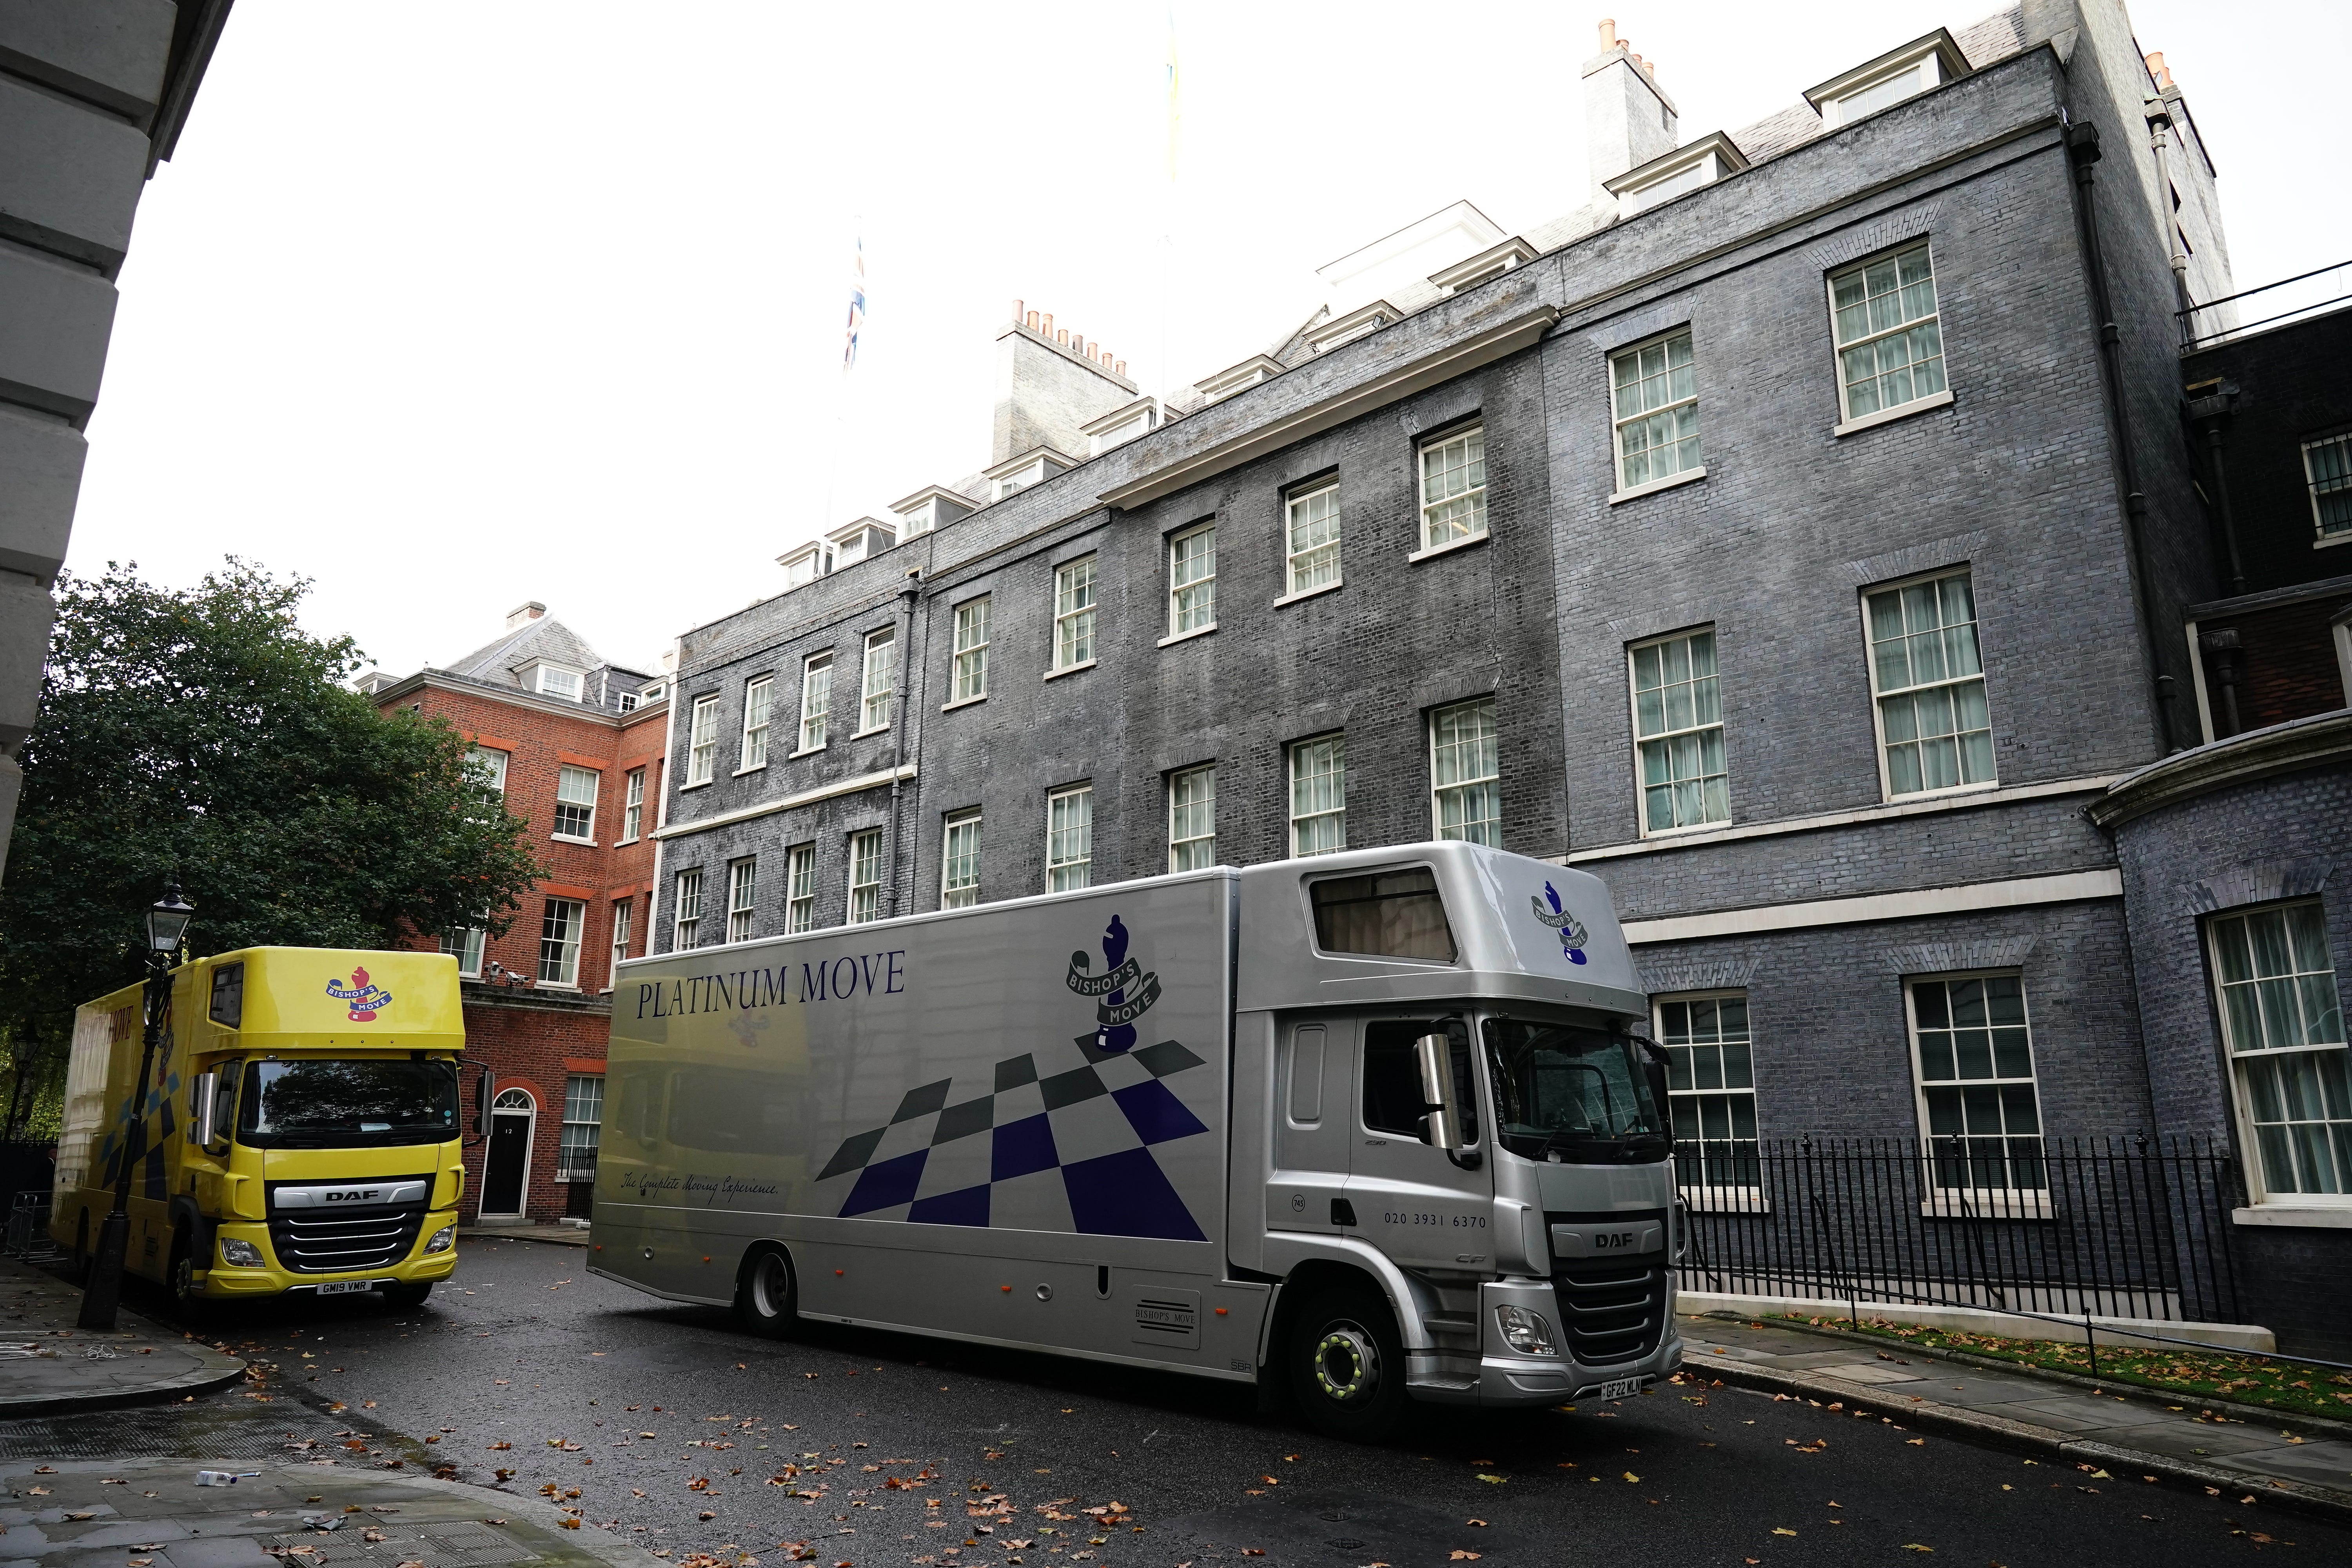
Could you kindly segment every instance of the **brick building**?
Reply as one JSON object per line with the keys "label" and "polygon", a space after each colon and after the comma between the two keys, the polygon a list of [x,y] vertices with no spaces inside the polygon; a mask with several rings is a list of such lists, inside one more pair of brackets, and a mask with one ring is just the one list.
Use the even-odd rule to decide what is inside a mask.
{"label": "brick building", "polygon": [[534,601],[514,611],[499,638],[452,663],[399,679],[374,673],[362,683],[384,711],[398,707],[448,720],[468,741],[485,778],[500,788],[546,871],[503,936],[476,929],[438,940],[459,959],[469,1062],[494,1074],[495,1105],[487,1136],[468,1147],[467,1220],[487,1223],[588,1215],[609,1023],[612,967],[620,958],[643,955],[650,910],[653,825],[661,796],[667,705],[665,678],[612,665]]}
{"label": "brick building", "polygon": [[[656,880],[656,952],[1330,847],[1467,837],[1602,876],[1656,999],[1659,1038],[1678,1054],[1677,1132],[1735,1173],[1761,1141],[1806,1133],[1967,1138],[1965,1168],[2006,1217],[2046,1215],[2033,1184],[2042,1139],[2186,1130],[2238,1142],[2247,1134],[2212,1054],[2153,1049],[2119,842],[2089,815],[2119,784],[2197,745],[2206,688],[2185,624],[2227,590],[2185,414],[2179,310],[2201,300],[2224,331],[2236,321],[2215,175],[2181,89],[2142,52],[2118,0],[2032,0],[1854,62],[1756,126],[1686,138],[1655,69],[1606,27],[1582,70],[1590,186],[1556,221],[1511,235],[1461,202],[1320,268],[1326,304],[1284,339],[1164,405],[1139,395],[1114,354],[1019,305],[1001,335],[992,465],[801,550],[774,597],[684,634]],[[2280,1203],[2258,1183],[2238,1224],[2245,1234],[2321,1237],[2352,1215],[2352,1171]],[[2257,1299],[2284,1343],[2337,1343],[2342,1326],[2308,1293]],[[2214,912],[2274,898],[2276,879],[2215,873]],[[1974,1055],[1948,1048],[1956,1016],[2011,1043]]]}

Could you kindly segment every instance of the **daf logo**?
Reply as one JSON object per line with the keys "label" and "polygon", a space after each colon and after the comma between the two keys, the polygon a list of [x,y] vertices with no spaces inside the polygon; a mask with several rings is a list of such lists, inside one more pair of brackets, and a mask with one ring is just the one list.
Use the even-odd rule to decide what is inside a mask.
{"label": "daf logo", "polygon": [[373,1201],[378,1197],[379,1189],[362,1189],[344,1192],[326,1194],[326,1201],[330,1203],[354,1201]]}

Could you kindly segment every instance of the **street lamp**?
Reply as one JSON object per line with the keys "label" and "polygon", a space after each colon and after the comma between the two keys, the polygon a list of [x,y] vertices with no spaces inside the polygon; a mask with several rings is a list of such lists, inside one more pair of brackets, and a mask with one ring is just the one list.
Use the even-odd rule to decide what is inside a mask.
{"label": "street lamp", "polygon": [[111,1209],[101,1225],[77,1325],[85,1331],[110,1331],[115,1328],[128,1237],[128,1203],[134,1169],[144,1159],[149,1084],[171,997],[172,954],[178,950],[194,912],[174,879],[167,883],[163,898],[150,907],[144,918],[147,940],[142,1061],[132,1101],[131,1124],[123,1135]]}

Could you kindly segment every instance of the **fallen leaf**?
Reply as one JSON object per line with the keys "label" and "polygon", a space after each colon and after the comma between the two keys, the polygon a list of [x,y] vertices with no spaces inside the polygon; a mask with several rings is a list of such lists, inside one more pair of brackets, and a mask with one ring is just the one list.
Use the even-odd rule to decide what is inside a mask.
{"label": "fallen leaf", "polygon": [[1797,1536],[1797,1531],[1792,1529],[1781,1527],[1775,1527],[1772,1531],[1773,1534],[1781,1536],[1793,1537]]}
{"label": "fallen leaf", "polygon": [[1622,1478],[1629,1483],[1634,1483],[1639,1481],[1641,1478],[1633,1472],[1625,1471]]}
{"label": "fallen leaf", "polygon": [[1491,1484],[1507,1484],[1507,1479],[1498,1475],[1485,1473],[1481,1473],[1475,1478],[1481,1481]]}
{"label": "fallen leaf", "polygon": [[1449,1554],[1449,1561],[1476,1561],[1484,1554],[1476,1552],[1461,1549],[1453,1549]]}
{"label": "fallen leaf", "polygon": [[1907,1446],[1913,1446],[1925,1447],[1925,1438],[1909,1438],[1905,1440]]}
{"label": "fallen leaf", "polygon": [[1919,1543],[1904,1543],[1903,1550],[1927,1553],[1933,1553],[1935,1548]]}
{"label": "fallen leaf", "polygon": [[1475,1527],[1487,1527],[1488,1521],[1482,1519],[1471,1518],[1465,1521],[1467,1525]]}

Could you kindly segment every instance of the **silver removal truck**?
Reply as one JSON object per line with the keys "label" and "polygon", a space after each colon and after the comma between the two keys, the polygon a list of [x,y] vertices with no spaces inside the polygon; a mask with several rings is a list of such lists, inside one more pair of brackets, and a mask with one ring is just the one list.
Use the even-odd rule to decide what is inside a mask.
{"label": "silver removal truck", "polygon": [[1393,1429],[1410,1400],[1511,1406],[1625,1396],[1678,1366],[1671,1263],[1677,1237],[1662,1052],[1643,1037],[1648,1008],[1602,883],[1590,875],[1456,841],[1213,869],[628,961],[617,973],[590,1257],[594,1270],[670,1300],[731,1305],[754,1329],[784,1333],[797,1318],[904,1331],[1286,1387],[1323,1430],[1368,1438]]}

